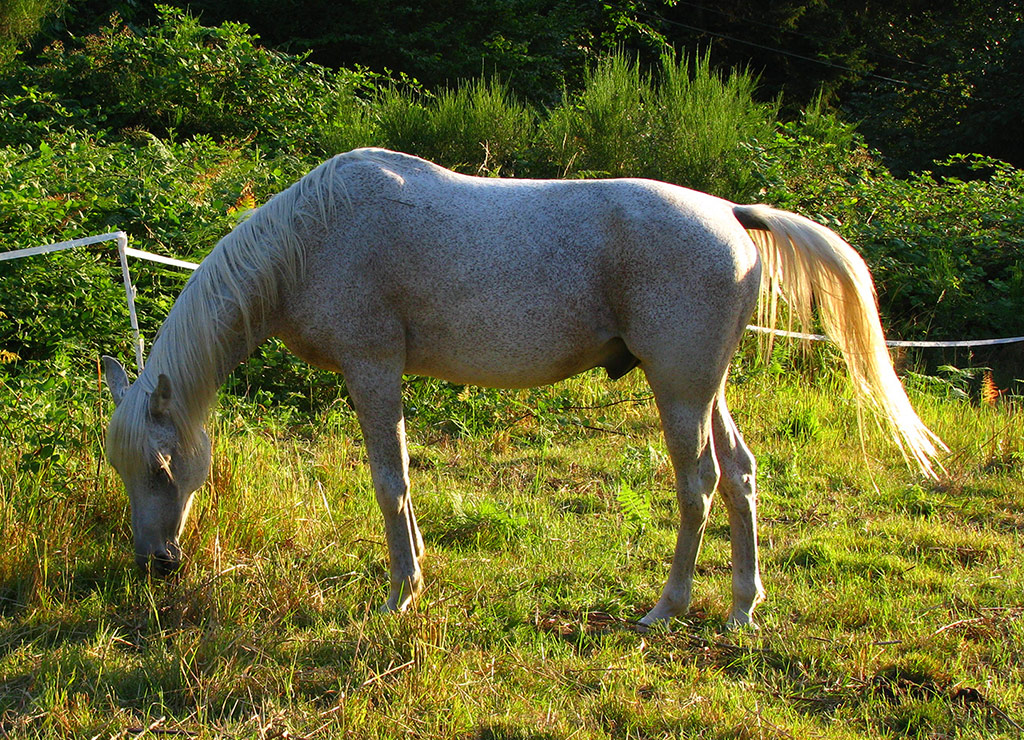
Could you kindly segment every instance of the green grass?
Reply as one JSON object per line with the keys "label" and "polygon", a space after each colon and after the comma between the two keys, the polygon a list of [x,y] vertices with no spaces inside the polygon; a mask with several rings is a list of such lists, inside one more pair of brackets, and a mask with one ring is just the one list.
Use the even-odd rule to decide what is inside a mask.
{"label": "green grass", "polygon": [[189,560],[182,576],[167,582],[142,580],[133,569],[126,501],[115,473],[98,459],[106,403],[81,397],[72,410],[80,443],[49,461],[34,460],[14,409],[5,415],[5,432],[14,437],[0,452],[0,737],[469,738],[516,740],[559,738],[1015,738],[1024,722],[1024,421],[1014,407],[979,408],[962,401],[915,394],[914,404],[953,449],[944,482],[918,479],[877,432],[861,448],[854,405],[840,382],[825,373],[814,378],[737,370],[730,395],[733,412],[759,460],[762,562],[769,599],[758,611],[761,632],[723,633],[730,589],[728,531],[722,506],[716,503],[700,560],[691,613],[668,628],[639,632],[633,622],[655,602],[667,572],[676,523],[670,470],[649,393],[636,373],[612,386],[595,374],[544,391],[497,393],[469,389],[447,399],[458,423],[441,424],[436,401],[445,388],[422,382],[409,390],[413,496],[427,545],[425,594],[407,615],[378,615],[387,580],[382,530],[354,417],[341,403],[311,422],[285,426],[236,401],[224,405],[214,421],[215,462],[183,539]]}

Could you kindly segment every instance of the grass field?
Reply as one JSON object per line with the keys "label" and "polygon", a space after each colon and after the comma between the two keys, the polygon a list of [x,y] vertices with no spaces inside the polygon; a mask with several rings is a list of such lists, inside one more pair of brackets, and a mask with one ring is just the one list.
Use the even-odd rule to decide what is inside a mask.
{"label": "grass field", "polygon": [[[952,448],[943,482],[927,483],[911,472],[878,431],[870,428],[863,445],[851,396],[830,373],[783,374],[736,370],[730,396],[733,413],[758,458],[763,576],[769,599],[757,612],[760,632],[723,632],[730,591],[728,530],[723,506],[716,504],[700,558],[692,610],[667,629],[638,630],[634,622],[655,602],[666,575],[676,527],[671,475],[652,402],[638,373],[612,385],[593,374],[541,392],[462,391],[454,402],[436,383],[409,390],[413,492],[427,545],[426,592],[412,611],[401,616],[376,614],[388,581],[383,534],[353,414],[340,402],[313,421],[289,422],[238,402],[227,402],[214,417],[214,472],[199,496],[183,540],[188,560],[183,574],[170,581],[146,581],[132,567],[127,505],[119,480],[99,455],[108,400],[79,393],[67,418],[80,443],[61,454],[28,444],[27,421],[8,409],[0,427],[9,440],[0,450],[0,737],[461,738],[536,740],[563,738],[1018,738],[1024,734],[1024,421],[1012,403],[984,407],[928,388],[911,394],[917,409]],[[454,422],[440,422],[436,410],[446,404],[456,409]]]}

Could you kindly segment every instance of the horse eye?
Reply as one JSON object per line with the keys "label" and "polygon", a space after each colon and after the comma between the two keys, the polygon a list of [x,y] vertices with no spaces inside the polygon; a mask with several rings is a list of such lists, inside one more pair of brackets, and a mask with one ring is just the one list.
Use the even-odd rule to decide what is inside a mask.
{"label": "horse eye", "polygon": [[152,476],[156,479],[173,484],[174,482],[174,476],[171,467],[171,456],[157,452],[155,464],[152,469]]}

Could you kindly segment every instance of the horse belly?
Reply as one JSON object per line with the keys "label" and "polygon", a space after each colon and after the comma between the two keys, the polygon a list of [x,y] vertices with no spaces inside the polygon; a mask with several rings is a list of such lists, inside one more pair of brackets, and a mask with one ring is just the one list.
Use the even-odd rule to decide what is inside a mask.
{"label": "horse belly", "polygon": [[424,331],[424,327],[415,327],[407,334],[406,369],[408,373],[441,378],[451,382],[489,387],[522,388],[553,383],[592,368],[608,364],[621,354],[621,342],[603,332],[582,330],[578,327],[552,327],[545,324],[535,325],[520,321],[502,330],[488,321],[460,321],[457,325],[443,327],[438,331]]}

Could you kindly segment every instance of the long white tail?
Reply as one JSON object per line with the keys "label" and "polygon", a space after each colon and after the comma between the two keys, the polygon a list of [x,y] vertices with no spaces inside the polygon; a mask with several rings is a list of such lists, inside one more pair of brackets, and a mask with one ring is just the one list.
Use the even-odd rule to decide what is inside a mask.
{"label": "long white tail", "polygon": [[898,445],[929,477],[937,477],[935,468],[942,469],[936,458],[946,447],[938,437],[927,428],[914,411],[894,370],[885,343],[877,308],[875,291],[868,268],[858,253],[834,232],[802,216],[761,205],[735,206],[734,215],[747,230],[761,253],[763,265],[759,319],[762,325],[773,326],[776,318],[777,298],[781,297],[801,324],[809,327],[814,305],[826,334],[840,347],[858,397],[887,421],[892,435]]}

